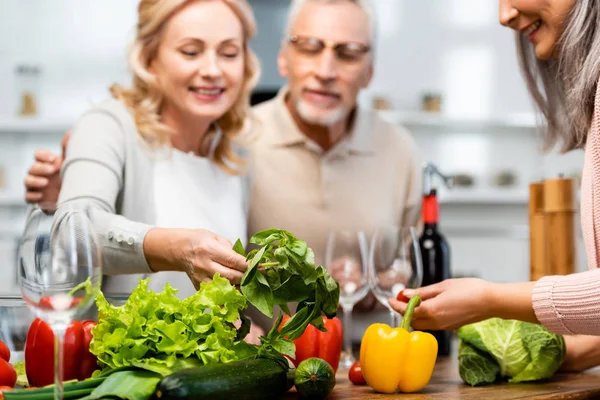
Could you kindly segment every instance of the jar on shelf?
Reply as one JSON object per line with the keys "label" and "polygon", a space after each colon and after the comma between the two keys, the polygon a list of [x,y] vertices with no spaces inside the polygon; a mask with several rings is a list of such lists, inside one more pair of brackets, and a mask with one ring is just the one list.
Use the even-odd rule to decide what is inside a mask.
{"label": "jar on shelf", "polygon": [[27,64],[21,64],[16,67],[16,76],[17,92],[19,97],[17,114],[20,116],[34,116],[39,113],[40,83],[41,70],[39,66]]}
{"label": "jar on shelf", "polygon": [[442,98],[440,94],[436,93],[425,93],[422,98],[422,110],[429,112],[440,112],[442,105]]}

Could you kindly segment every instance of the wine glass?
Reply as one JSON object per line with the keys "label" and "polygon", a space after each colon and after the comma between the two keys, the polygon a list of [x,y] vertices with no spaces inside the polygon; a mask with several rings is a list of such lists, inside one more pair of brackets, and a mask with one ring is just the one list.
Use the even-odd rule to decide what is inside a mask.
{"label": "wine glass", "polygon": [[71,206],[58,207],[54,204],[44,204],[31,207],[28,213],[24,231],[19,243],[18,269],[19,285],[25,302],[35,315],[49,324],[54,333],[55,338],[54,399],[63,399],[63,351],[62,344],[65,332],[69,324],[88,309],[93,303],[99,290],[101,281],[101,270],[100,249],[89,218],[88,210]]}
{"label": "wine glass", "polygon": [[338,231],[329,233],[326,248],[325,261],[328,272],[340,284],[340,302],[343,312],[344,338],[344,350],[340,363],[341,369],[349,369],[355,361],[352,349],[352,312],[354,305],[364,298],[369,290],[367,275],[367,259],[368,247],[366,238],[363,232],[347,231]]}
{"label": "wine glass", "polygon": [[399,314],[392,309],[388,302],[388,298],[396,298],[399,292],[407,288],[417,288],[421,286],[423,273],[421,255],[416,230],[412,227],[385,226],[376,229],[372,238],[369,254],[369,266],[368,270],[369,284],[378,301],[388,308],[390,312],[392,327],[399,327]]}

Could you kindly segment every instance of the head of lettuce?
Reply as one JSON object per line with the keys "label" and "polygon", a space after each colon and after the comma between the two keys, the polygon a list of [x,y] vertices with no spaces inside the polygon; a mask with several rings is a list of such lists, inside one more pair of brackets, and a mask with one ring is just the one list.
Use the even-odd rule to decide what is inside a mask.
{"label": "head of lettuce", "polygon": [[464,382],[472,386],[494,383],[500,378],[508,379],[511,383],[540,380],[552,377],[564,360],[566,353],[566,347],[563,337],[552,333],[540,325],[513,320],[505,320],[498,318],[494,318],[461,327],[457,333],[460,340],[459,349],[459,373]]}

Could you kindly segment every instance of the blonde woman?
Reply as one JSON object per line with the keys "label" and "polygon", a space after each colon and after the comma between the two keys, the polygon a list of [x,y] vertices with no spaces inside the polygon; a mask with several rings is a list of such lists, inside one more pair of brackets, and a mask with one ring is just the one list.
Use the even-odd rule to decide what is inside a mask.
{"label": "blonde woman", "polygon": [[[556,144],[562,145],[563,152],[585,147],[581,203],[581,219],[589,271],[568,276],[547,276],[535,282],[500,284],[474,279],[455,279],[403,293],[409,297],[417,293],[424,299],[413,315],[414,327],[420,329],[452,329],[468,323],[492,317],[523,320],[542,324],[552,331],[567,335],[600,335],[600,234],[600,84],[600,2],[593,0],[500,0],[500,23],[515,30],[521,64],[530,92],[546,122],[543,139],[546,148],[551,148]],[[579,370],[600,364],[600,337],[586,336],[567,336],[567,357],[563,369]],[[407,303],[390,299],[390,305],[400,312],[404,312]]]}
{"label": "blonde woman", "polygon": [[232,251],[232,242],[246,237],[248,178],[243,174],[246,167],[236,140],[247,121],[250,93],[257,79],[259,65],[248,44],[256,29],[253,14],[246,0],[140,0],[138,12],[137,36],[128,58],[134,77],[131,88],[111,87],[112,98],[91,108],[77,122],[72,130],[64,162],[59,204],[74,202],[92,206],[93,221],[101,239],[104,270],[107,275],[130,275],[107,278],[104,290],[111,292],[129,292],[137,283],[140,273],[151,276],[151,288],[161,290],[167,281],[178,289],[181,298],[192,294],[199,282],[208,281],[217,272],[235,284],[239,283],[246,266],[245,259]]}

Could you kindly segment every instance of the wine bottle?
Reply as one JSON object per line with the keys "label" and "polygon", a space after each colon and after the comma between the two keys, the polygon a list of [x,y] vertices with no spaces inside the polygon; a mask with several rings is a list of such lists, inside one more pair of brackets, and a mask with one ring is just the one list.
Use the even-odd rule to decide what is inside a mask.
{"label": "wine bottle", "polygon": [[[435,189],[431,189],[424,197],[423,202],[423,219],[424,227],[423,232],[419,239],[419,244],[421,252],[423,269],[423,275],[422,286],[434,284],[450,278],[450,249],[447,241],[438,228],[439,216],[439,206]],[[450,331],[430,331],[430,333],[435,336],[438,342],[438,355],[449,355],[451,351],[451,341],[452,335]]]}

